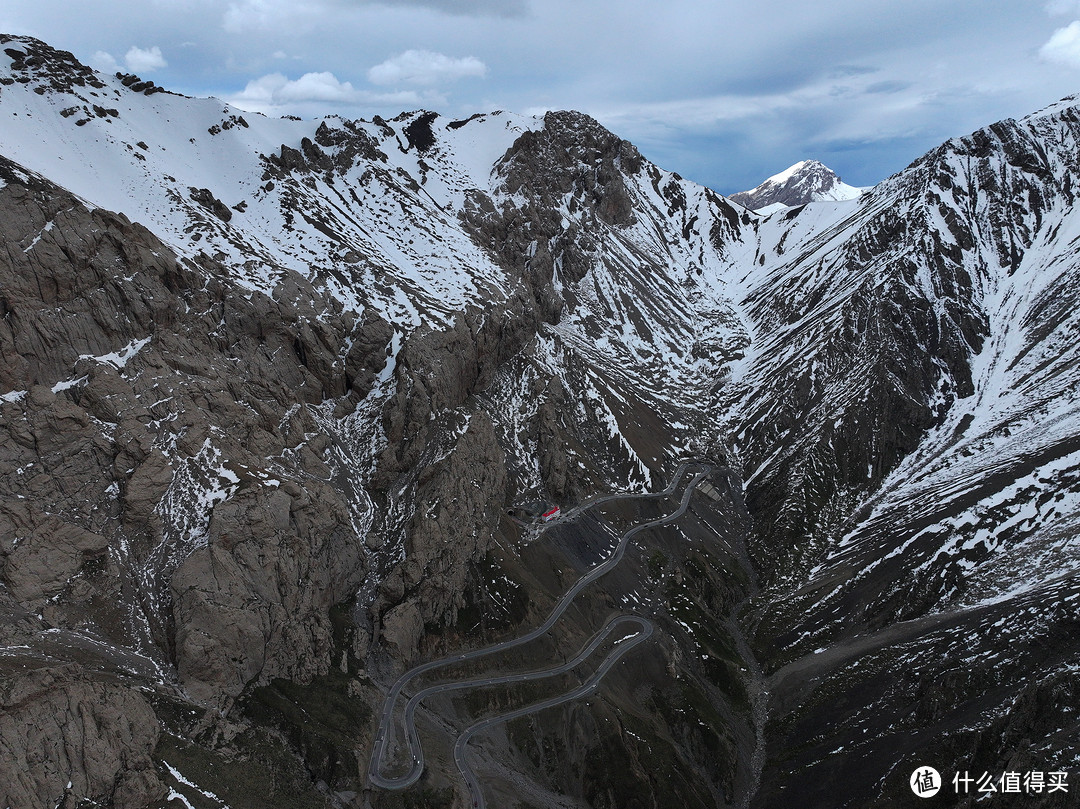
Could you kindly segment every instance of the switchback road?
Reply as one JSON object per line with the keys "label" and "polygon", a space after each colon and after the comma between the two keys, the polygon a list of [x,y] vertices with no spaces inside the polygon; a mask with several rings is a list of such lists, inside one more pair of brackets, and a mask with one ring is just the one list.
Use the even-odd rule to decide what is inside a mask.
{"label": "switchback road", "polygon": [[417,782],[424,769],[424,754],[415,725],[415,712],[421,701],[433,695],[512,682],[522,682],[552,677],[570,670],[589,657],[622,623],[636,623],[640,631],[616,646],[588,680],[570,692],[520,709],[484,719],[469,727],[459,736],[454,749],[455,761],[471,792],[474,807],[484,807],[483,795],[478,782],[466,760],[466,748],[472,736],[502,722],[580,698],[594,689],[603,677],[625,653],[649,637],[653,630],[652,624],[644,618],[627,615],[614,616],[573,659],[559,666],[530,672],[491,676],[465,681],[435,684],[418,692],[406,704],[404,715],[405,737],[412,762],[409,770],[399,777],[385,777],[381,772],[393,728],[392,721],[396,705],[405,686],[416,677],[442,667],[499,653],[533,641],[548,632],[582,590],[619,564],[631,539],[640,532],[675,521],[686,512],[694,488],[711,469],[705,463],[682,463],[666,490],[648,495],[607,495],[573,511],[559,522],[572,518],[583,510],[620,497],[667,497],[673,493],[690,466],[701,467],[685,488],[678,508],[669,515],[635,526],[624,533],[612,555],[580,578],[560,599],[545,621],[527,634],[487,647],[424,663],[402,674],[389,691],[381,716],[369,768],[369,780],[377,786],[388,789],[403,789]]}

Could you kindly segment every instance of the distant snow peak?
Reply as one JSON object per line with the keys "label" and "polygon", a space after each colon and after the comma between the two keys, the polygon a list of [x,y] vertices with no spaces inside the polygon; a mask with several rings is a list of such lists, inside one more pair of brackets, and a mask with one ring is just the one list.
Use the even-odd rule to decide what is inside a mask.
{"label": "distant snow peak", "polygon": [[813,202],[850,200],[861,196],[862,189],[845,184],[835,172],[817,160],[805,160],[796,163],[785,170],[769,177],[756,188],[731,195],[730,200],[760,213],[770,213],[780,208],[801,205]]}
{"label": "distant snow peak", "polygon": [[771,184],[784,184],[793,178],[812,173],[817,173],[823,178],[825,182],[830,184],[833,180],[838,181],[839,177],[823,164],[815,160],[804,160],[796,163],[785,170],[769,177],[762,185]]}

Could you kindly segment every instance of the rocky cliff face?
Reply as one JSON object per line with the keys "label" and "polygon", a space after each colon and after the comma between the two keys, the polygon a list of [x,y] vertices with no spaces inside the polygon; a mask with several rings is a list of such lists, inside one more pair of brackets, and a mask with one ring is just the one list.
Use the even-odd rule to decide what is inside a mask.
{"label": "rocky cliff face", "polygon": [[[336,315],[311,323],[313,311],[333,311],[333,305],[297,278],[280,286],[281,301],[239,290],[213,261],[181,261],[147,230],[116,215],[93,209],[47,182],[4,160],[0,196],[4,232],[2,345],[7,393],[2,404],[2,574],[7,613],[20,619],[7,627],[9,648],[57,691],[41,686],[35,701],[11,703],[21,710],[54,702],[92,709],[105,736],[73,735],[63,719],[40,730],[52,744],[98,763],[75,785],[75,796],[109,796],[115,780],[152,753],[160,728],[137,690],[109,700],[116,676],[151,682],[175,670],[157,683],[200,703],[225,704],[249,683],[280,676],[307,678],[329,667],[329,607],[353,597],[367,569],[352,508],[330,484],[323,454],[328,441],[315,420],[334,419],[334,404],[312,415],[330,395],[344,408],[365,394],[385,357],[386,323]],[[7,802],[13,806],[63,798],[68,766],[56,762],[34,774],[33,792],[21,777]]]}
{"label": "rocky cliff face", "polygon": [[[508,120],[508,151],[498,184],[474,184],[452,139],[485,121],[448,122],[427,114],[366,125],[324,121],[310,137],[254,156],[259,187],[250,203],[228,206],[236,193],[205,177],[177,177],[166,159],[139,210],[172,244],[120,215],[93,207],[11,160],[3,162],[4,245],[3,314],[5,465],[3,575],[15,660],[67,666],[79,688],[50,686],[46,702],[99,699],[97,665],[114,688],[129,688],[142,731],[106,732],[111,754],[66,787],[67,759],[54,759],[38,783],[12,780],[11,805],[33,805],[40,797],[148,802],[183,784],[160,756],[180,762],[179,739],[214,756],[261,755],[239,742],[266,725],[265,700],[279,681],[319,690],[339,672],[391,671],[455,634],[490,590],[494,549],[505,543],[504,504],[526,497],[582,498],[629,478],[635,489],[647,486],[664,459],[656,440],[673,441],[673,427],[657,417],[648,459],[624,391],[633,379],[608,380],[612,361],[582,354],[581,319],[553,331],[578,281],[607,262],[584,231],[602,224],[618,234],[637,222],[632,194],[664,187],[675,233],[704,213],[702,249],[720,244],[719,228],[738,224],[716,196],[700,193],[700,213],[687,217],[687,184],[644,165],[637,151],[580,114],[563,114],[532,124],[547,134],[518,138],[527,128]],[[31,40],[14,43],[10,74],[42,115],[53,115],[62,138],[77,137],[96,117],[71,130],[64,106],[110,92],[118,105],[109,123],[160,114],[154,104],[187,106],[189,100],[130,92],[129,81],[85,72],[71,56]],[[546,228],[552,262],[524,268],[514,247],[530,228],[470,219],[467,199],[507,213],[524,187],[535,193],[516,214]],[[244,138],[259,126],[217,111],[210,138]],[[567,193],[575,200],[575,232],[561,236],[547,206]],[[96,199],[110,199],[110,181],[77,173],[64,179]],[[387,257],[403,249],[419,261],[425,248],[434,256],[429,278]],[[135,144],[128,190],[158,156]],[[60,725],[49,730],[54,745],[91,745]],[[418,223],[435,220],[444,230],[428,230],[428,248],[415,245]],[[449,210],[457,199],[468,230],[455,237]],[[389,197],[405,211],[401,220],[386,217]],[[260,199],[281,230],[256,216]],[[212,711],[193,722],[179,705]],[[122,703],[98,724],[121,723]],[[579,166],[602,154],[599,173]],[[307,258],[311,238],[320,243],[314,263]],[[376,695],[364,691],[356,705],[372,705]]]}
{"label": "rocky cliff face", "polygon": [[151,756],[161,734],[159,722],[147,700],[128,687],[80,670],[76,664],[25,667],[20,672],[5,671],[0,733],[0,744],[8,763],[0,796],[7,806],[78,806],[84,796],[108,796],[115,807],[144,807],[157,802],[166,794]]}

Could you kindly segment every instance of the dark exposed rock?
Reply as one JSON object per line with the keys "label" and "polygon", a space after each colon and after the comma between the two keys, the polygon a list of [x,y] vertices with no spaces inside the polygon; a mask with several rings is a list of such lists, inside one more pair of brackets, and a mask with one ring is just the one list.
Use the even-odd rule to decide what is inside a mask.
{"label": "dark exposed rock", "polygon": [[634,219],[622,172],[632,176],[642,169],[642,157],[633,145],[613,135],[588,116],[574,112],[548,112],[543,129],[524,133],[498,164],[508,192],[512,194],[519,192],[536,195],[537,207],[552,211],[556,199],[571,193],[595,210],[599,220],[611,225],[627,225]]}
{"label": "dark exposed rock", "polygon": [[125,87],[129,88],[132,92],[141,93],[148,96],[153,94],[167,91],[150,80],[144,80],[135,74],[126,74],[118,71],[115,75]]}
{"label": "dark exposed rock", "polygon": [[[402,600],[382,615],[382,636],[404,660],[412,659],[420,647],[425,624],[454,625],[456,612],[462,607],[469,565],[480,559],[490,548],[492,527],[498,523],[506,485],[505,462],[487,415],[479,414],[472,417],[465,431],[445,460],[423,471],[416,494],[417,511],[408,529],[406,559],[401,571]],[[388,602],[399,601],[390,588],[383,593]]]}
{"label": "dark exposed rock", "polygon": [[434,145],[436,141],[431,124],[438,117],[436,113],[423,112],[403,130],[409,144],[420,152],[426,152]]}
{"label": "dark exposed rock", "polygon": [[483,117],[483,113],[476,113],[465,119],[452,121],[446,125],[450,129],[458,129],[468,124],[469,122]]}
{"label": "dark exposed rock", "polygon": [[227,205],[212,195],[214,194],[207,188],[198,189],[191,187],[189,191],[191,199],[221,220],[226,223],[230,221],[232,217],[232,212]]}
{"label": "dark exposed rock", "polygon": [[380,489],[399,488],[403,479],[413,481],[412,500],[417,504],[414,516],[405,530],[406,561],[386,578],[376,610],[384,639],[401,659],[411,660],[420,649],[425,624],[452,624],[463,601],[468,568],[490,550],[493,528],[499,522],[506,490],[506,464],[488,415],[473,414],[462,434],[440,453],[445,459],[425,466],[439,435],[438,415],[451,411],[489,385],[496,370],[525,346],[535,332],[536,320],[530,300],[514,297],[503,312],[468,311],[447,331],[418,330],[409,337],[399,354],[395,371],[396,391],[384,408],[383,419],[388,444],[380,459],[375,483]]}
{"label": "dark exposed rock", "polygon": [[[216,124],[208,128],[208,132],[212,135],[216,135],[238,126],[244,128],[249,128],[249,125],[243,117],[235,114],[230,114],[222,120],[220,124]],[[146,94],[150,94],[149,90]]]}
{"label": "dark exposed rock", "polygon": [[383,482],[412,467],[427,444],[433,415],[462,405],[469,396],[487,387],[498,367],[523,348],[534,335],[537,321],[532,302],[520,296],[507,301],[504,310],[493,314],[470,309],[448,331],[417,330],[406,341],[395,368],[396,390],[384,409],[383,418],[388,444],[380,461],[380,475]]}
{"label": "dark exposed rock", "polygon": [[[353,596],[364,561],[345,507],[330,487],[307,484],[306,490],[288,482],[275,490],[262,487],[243,490],[214,509],[209,528],[209,544],[188,556],[172,578],[179,680],[190,695],[205,702],[238,695],[250,681],[283,677],[302,682],[326,670],[325,650],[330,646],[329,608]],[[307,537],[309,542],[298,547],[296,537]]]}
{"label": "dark exposed rock", "polygon": [[4,545],[3,581],[15,599],[21,602],[33,602],[60,592],[86,561],[99,557],[107,550],[108,542],[105,538],[38,509],[29,501],[17,500],[0,503],[0,540]]}
{"label": "dark exposed rock", "polygon": [[[100,89],[105,86],[89,67],[82,64],[69,52],[54,49],[42,41],[28,37],[19,37],[20,48],[5,48],[4,52],[12,61],[12,69],[24,74],[21,78],[33,83],[38,87],[54,91],[70,91],[74,89],[87,87]],[[13,41],[12,37],[0,34],[0,46]]]}
{"label": "dark exposed rock", "polygon": [[522,134],[495,167],[509,194],[522,194],[527,201],[523,208],[506,204],[498,210],[487,196],[475,191],[467,201],[461,217],[477,239],[530,284],[541,317],[548,322],[558,322],[563,304],[553,285],[556,264],[568,284],[580,280],[588,270],[596,233],[586,233],[572,222],[566,229],[558,212],[562,198],[569,194],[585,209],[598,227],[627,225],[635,220],[622,172],[637,174],[643,162],[635,147],[611,134],[594,120],[579,113],[547,113],[543,129]]}
{"label": "dark exposed rock", "polygon": [[324,174],[333,171],[342,174],[354,166],[359,159],[386,162],[386,155],[380,151],[374,139],[352,121],[342,121],[339,127],[332,127],[324,120],[316,131],[314,141],[304,137],[299,150],[282,144],[279,155],[271,154],[265,161],[267,173],[264,179],[271,177],[282,180],[289,172],[301,175],[316,172]]}

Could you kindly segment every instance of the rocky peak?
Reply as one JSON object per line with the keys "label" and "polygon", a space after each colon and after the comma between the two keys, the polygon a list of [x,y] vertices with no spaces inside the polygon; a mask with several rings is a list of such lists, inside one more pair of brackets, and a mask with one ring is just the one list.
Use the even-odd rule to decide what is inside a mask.
{"label": "rocky peak", "polygon": [[627,225],[633,220],[622,174],[633,175],[641,169],[641,155],[633,145],[617,137],[588,115],[572,112],[549,112],[544,116],[544,128],[523,134],[503,157],[496,169],[503,178],[506,191],[511,194],[521,193],[534,198],[553,210],[557,209],[561,200],[594,208],[599,219],[610,225]]}
{"label": "rocky peak", "polygon": [[9,86],[16,83],[32,84],[35,92],[44,93],[48,91],[69,92],[75,87],[103,88],[104,84],[92,69],[78,61],[70,52],[55,49],[43,42],[31,37],[15,37],[0,33],[0,45],[6,58],[0,57],[0,84]]}
{"label": "rocky peak", "polygon": [[861,195],[860,189],[844,184],[836,173],[817,160],[804,160],[793,165],[784,171],[770,177],[756,188],[730,195],[731,200],[752,210],[759,210],[777,204],[790,207],[820,201],[852,199]]}

